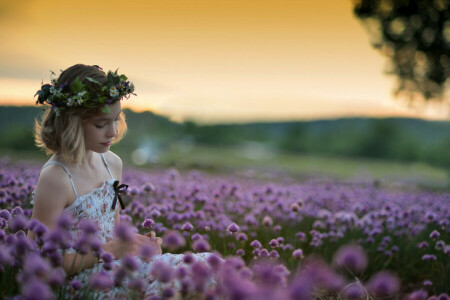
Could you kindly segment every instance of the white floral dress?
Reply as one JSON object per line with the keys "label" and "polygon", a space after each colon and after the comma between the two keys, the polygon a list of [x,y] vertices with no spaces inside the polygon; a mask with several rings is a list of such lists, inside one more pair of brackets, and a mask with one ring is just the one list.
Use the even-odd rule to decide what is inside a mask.
{"label": "white floral dress", "polygon": [[[78,224],[83,220],[87,219],[95,223],[98,229],[96,236],[103,244],[112,241],[114,230],[114,219],[116,211],[111,209],[111,205],[115,194],[113,184],[115,180],[112,175],[105,157],[101,155],[111,177],[111,179],[104,181],[103,185],[82,196],[78,196],[72,180],[72,176],[64,165],[57,161],[50,161],[42,167],[52,164],[57,164],[64,168],[70,179],[73,187],[76,198],[72,204],[64,209],[65,212],[70,214],[73,218],[73,223],[70,229],[74,242],[80,236],[81,232],[78,228]],[[181,287],[180,282],[176,279],[166,283],[159,282],[152,274],[152,268],[155,262],[163,262],[172,267],[183,265],[183,254],[175,254],[165,253],[161,255],[156,255],[145,261],[139,257],[135,257],[140,267],[138,271],[133,273],[133,278],[137,277],[145,281],[144,292],[144,296],[147,297],[154,295],[162,295],[164,288],[171,287],[176,293]],[[96,299],[128,299],[128,285],[132,279],[127,276],[120,287],[114,287],[112,290],[96,295]],[[87,286],[92,275],[99,272],[103,269],[103,261],[94,265],[92,268],[86,269],[70,278],[80,280],[83,286]],[[193,255],[195,260],[208,265],[206,260],[211,253],[199,253]],[[116,269],[120,268],[122,261],[118,259],[113,261],[113,269],[106,272],[112,275]],[[66,298],[71,298],[77,292],[67,286],[66,293]],[[217,284],[212,277],[207,281],[206,286],[211,286]],[[65,253],[72,253],[76,252],[73,248],[65,250]],[[34,202],[34,190],[31,204]]]}

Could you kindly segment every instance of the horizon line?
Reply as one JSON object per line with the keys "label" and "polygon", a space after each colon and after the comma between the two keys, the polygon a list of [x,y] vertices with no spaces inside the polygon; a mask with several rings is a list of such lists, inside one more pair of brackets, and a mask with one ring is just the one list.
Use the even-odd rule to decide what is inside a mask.
{"label": "horizon line", "polygon": [[[192,118],[186,118],[181,121],[172,119],[171,116],[164,115],[148,109],[138,109],[126,106],[122,109],[128,109],[135,113],[140,113],[149,112],[155,115],[164,117],[174,123],[182,124],[186,122],[191,122],[204,125],[222,125],[237,124],[266,123],[285,123],[302,122],[325,121],[330,121],[344,119],[400,119],[419,120],[429,122],[450,122],[450,119],[442,119],[430,118],[430,119],[412,116],[392,115],[386,115],[382,116],[378,115],[373,116],[367,115],[337,115],[334,117],[329,116],[292,119],[279,119],[269,120],[265,119],[245,120],[240,121],[232,120],[229,121],[221,120],[217,122],[206,122]],[[45,108],[42,106],[38,106],[26,104],[10,104],[0,103],[0,107],[10,107]]]}

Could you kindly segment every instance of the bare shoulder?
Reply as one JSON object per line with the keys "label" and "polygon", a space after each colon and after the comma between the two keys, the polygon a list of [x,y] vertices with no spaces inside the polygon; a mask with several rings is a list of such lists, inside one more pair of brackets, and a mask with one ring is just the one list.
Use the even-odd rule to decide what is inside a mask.
{"label": "bare shoulder", "polygon": [[61,166],[54,164],[43,168],[40,174],[36,188],[36,199],[46,199],[59,198],[59,202],[63,202],[64,206],[71,200],[71,196],[75,197],[72,185],[69,176]]}
{"label": "bare shoulder", "polygon": [[119,180],[121,180],[122,174],[122,170],[123,166],[121,158],[118,155],[111,151],[107,151],[104,155],[110,166],[112,171],[115,178],[119,178]]}
{"label": "bare shoulder", "polygon": [[55,165],[50,165],[42,169],[35,191],[32,219],[38,219],[49,228],[53,228],[58,217],[66,206],[74,200],[75,198],[74,192],[68,175],[61,166]]}

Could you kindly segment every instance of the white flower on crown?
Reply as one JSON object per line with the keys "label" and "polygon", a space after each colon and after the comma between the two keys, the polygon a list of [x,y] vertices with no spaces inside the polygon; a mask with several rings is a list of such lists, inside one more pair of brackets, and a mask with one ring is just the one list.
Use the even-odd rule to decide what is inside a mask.
{"label": "white flower on crown", "polygon": [[77,99],[76,100],[77,104],[80,105],[84,102],[84,99],[83,98],[79,98]]}
{"label": "white flower on crown", "polygon": [[68,98],[67,103],[68,106],[70,107],[74,105],[76,101],[74,101],[76,100],[72,98]]}
{"label": "white flower on crown", "polygon": [[57,107],[53,107],[53,110],[58,117],[60,114],[60,109]]}
{"label": "white flower on crown", "polygon": [[114,86],[110,88],[110,96],[112,97],[116,97],[120,94],[119,93],[116,87]]}
{"label": "white flower on crown", "polygon": [[59,89],[55,89],[54,96],[58,97],[59,98],[63,96],[62,91],[62,89],[58,88]]}
{"label": "white flower on crown", "polygon": [[51,94],[55,94],[56,90],[54,86],[50,87],[50,90],[49,90]]}
{"label": "white flower on crown", "polygon": [[127,92],[133,92],[135,88],[133,83],[131,81],[128,87]]}

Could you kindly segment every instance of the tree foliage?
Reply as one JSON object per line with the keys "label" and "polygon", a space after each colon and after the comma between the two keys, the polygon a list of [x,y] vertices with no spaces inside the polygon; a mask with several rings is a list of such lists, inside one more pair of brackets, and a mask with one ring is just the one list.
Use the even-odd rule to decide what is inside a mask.
{"label": "tree foliage", "polygon": [[449,84],[447,80],[450,73],[450,0],[354,0],[354,14],[361,19],[369,32],[373,46],[388,57],[388,66],[386,72],[395,75],[398,79],[394,95],[408,99],[412,102],[423,101],[427,102],[431,100],[446,104],[450,104],[447,93]]}

